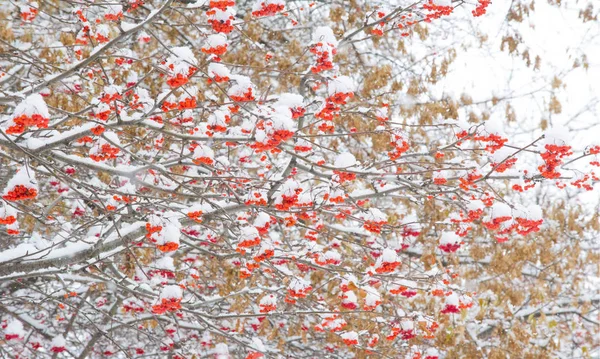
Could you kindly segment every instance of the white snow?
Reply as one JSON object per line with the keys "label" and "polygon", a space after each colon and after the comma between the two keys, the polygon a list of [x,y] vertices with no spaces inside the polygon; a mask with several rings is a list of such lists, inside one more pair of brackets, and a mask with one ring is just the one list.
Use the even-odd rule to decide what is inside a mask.
{"label": "white snow", "polygon": [[160,299],[181,299],[183,295],[183,293],[181,287],[177,285],[168,285],[163,288],[160,293]]}
{"label": "white snow", "polygon": [[261,297],[260,304],[261,306],[276,305],[277,303],[276,297],[272,294],[268,294],[270,295],[267,295],[262,298]]}
{"label": "white snow", "polygon": [[160,245],[171,243],[179,244],[180,242],[181,233],[180,229],[179,222],[170,223],[166,224],[160,232],[160,234],[157,239],[156,243]]}
{"label": "white snow", "polygon": [[466,207],[470,211],[482,210],[485,208],[485,204],[480,200],[470,200]]}
{"label": "white snow", "polygon": [[104,94],[113,95],[122,93],[123,90],[121,86],[116,85],[112,84],[113,85],[105,86],[103,90]]}
{"label": "white snow", "polygon": [[313,34],[313,44],[321,42],[324,42],[333,45],[335,48],[338,44],[338,41],[335,36],[333,31],[330,27],[326,26],[321,26],[316,28],[314,33]]}
{"label": "white snow", "polygon": [[369,208],[367,213],[364,217],[364,220],[374,221],[375,222],[387,222],[387,215],[377,208]]}
{"label": "white snow", "polygon": [[283,107],[292,108],[300,106],[303,106],[304,99],[301,95],[297,94],[289,93],[284,93],[279,95],[275,104],[276,107]]}
{"label": "white snow", "polygon": [[354,155],[348,152],[346,152],[339,154],[336,158],[334,163],[334,167],[339,168],[348,168],[356,165],[357,161]]}
{"label": "white snow", "polygon": [[288,287],[290,290],[301,291],[302,291],[309,287],[310,285],[307,281],[302,278],[293,278],[290,283]]}
{"label": "white snow", "polygon": [[154,265],[156,268],[161,269],[172,271],[176,270],[175,269],[173,257],[165,256],[157,260]]}
{"label": "white snow", "polygon": [[541,207],[536,204],[532,204],[527,207],[528,217],[529,219],[534,220],[538,220],[543,219],[543,211]]}
{"label": "white snow", "polygon": [[260,238],[260,234],[256,228],[252,226],[247,226],[249,227],[244,227],[241,229],[240,240],[241,241],[248,240],[252,240],[256,238]]}
{"label": "white snow", "polygon": [[16,335],[20,338],[23,338],[25,335],[25,331],[23,325],[19,320],[14,319],[9,322],[4,330],[6,334],[15,335]]}
{"label": "white snow", "polygon": [[171,48],[171,52],[181,61],[185,61],[195,66],[198,64],[197,60],[195,56],[190,48],[186,46],[181,46],[183,47],[177,47]]}
{"label": "white snow", "polygon": [[505,126],[504,122],[504,118],[499,118],[501,117],[497,116],[490,119],[484,123],[484,127],[487,132],[491,134],[503,135],[505,132],[504,130]]}
{"label": "white snow", "polygon": [[300,184],[295,180],[291,178],[289,178],[282,184],[278,190],[278,193],[284,195],[288,196],[292,196],[296,193],[296,189],[300,188]]}
{"label": "white snow", "polygon": [[491,155],[490,156],[495,163],[499,163],[505,160],[513,155],[516,151],[517,150],[507,147],[503,147],[497,150]]}
{"label": "white snow", "polygon": [[328,84],[328,91],[329,95],[333,95],[339,93],[353,93],[356,87],[354,81],[350,77],[346,76],[340,76],[330,80]]}
{"label": "white snow", "polygon": [[219,343],[215,345],[214,353],[215,355],[215,359],[229,359],[229,352],[227,344],[223,343]]}
{"label": "white snow", "polygon": [[255,227],[259,227],[261,228],[271,221],[271,216],[264,212],[260,212],[255,219],[256,220],[252,223]]}
{"label": "white snow", "polygon": [[208,73],[210,77],[217,77],[215,76],[224,77],[230,77],[231,73],[229,69],[224,65],[219,63],[213,62],[211,62],[208,66]]}
{"label": "white snow", "polygon": [[213,34],[209,35],[205,41],[205,45],[202,47],[206,49],[211,48],[215,48],[221,46],[227,45],[228,43],[227,37],[223,34],[219,33],[217,34]]}
{"label": "white snow", "polygon": [[339,263],[341,261],[341,257],[340,253],[335,250],[331,249],[324,253],[325,260],[332,261],[335,263]]}
{"label": "white snow", "polygon": [[452,232],[447,231],[442,233],[442,235],[440,239],[440,244],[444,245],[447,244],[456,244],[461,242],[461,240],[460,236],[459,236],[453,232]]}
{"label": "white snow", "polygon": [[407,330],[407,331],[415,329],[414,328],[414,322],[411,320],[404,320],[402,321],[401,321],[400,325],[402,329],[403,330]]}
{"label": "white snow", "polygon": [[515,206],[515,212],[514,217],[517,218],[517,217],[531,220],[536,221],[543,219],[543,211],[540,205],[532,204],[526,207],[522,206]]}
{"label": "white snow", "polygon": [[32,94],[26,98],[21,102],[17,105],[13,113],[13,118],[22,115],[31,116],[35,114],[38,114],[45,118],[50,118],[48,108],[43,98],[40,94]]}
{"label": "white snow", "polygon": [[195,67],[199,64],[194,54],[190,48],[186,46],[180,47],[174,47],[170,49],[171,54],[168,58],[163,66],[168,71],[174,74],[181,74],[187,76],[189,72],[191,65]]}
{"label": "white snow", "polygon": [[[44,259],[52,259],[71,256],[75,255],[92,247],[95,242],[86,243],[82,242],[76,242],[74,243],[68,242],[63,248],[48,248],[48,250],[40,251],[41,246],[39,249],[35,244],[22,244],[15,249],[11,249],[0,252],[0,263],[25,255],[28,250],[29,254],[26,258],[27,260]],[[116,233],[106,238],[104,243],[109,243],[113,241],[120,240],[124,236],[131,233],[144,226],[145,226],[145,222],[135,222],[135,223],[125,225]]]}
{"label": "white snow", "polygon": [[224,11],[217,8],[211,9],[215,11],[208,17],[212,20],[223,21],[223,22],[228,21],[230,21],[232,17],[235,17],[235,10],[230,7],[231,8],[228,8]]}
{"label": "white snow", "polygon": [[109,131],[105,131],[103,134],[104,137],[106,137],[106,139],[110,141],[117,146],[120,145],[120,141],[119,137],[115,132]]}
{"label": "white snow", "polygon": [[346,332],[341,334],[341,338],[344,340],[348,340],[352,341],[354,340],[358,340],[358,333],[354,331],[349,331],[351,332]]}
{"label": "white snow", "polygon": [[107,4],[106,7],[105,14],[111,14],[116,15],[120,13],[122,13],[123,8],[122,5],[112,4]]}
{"label": "white snow", "polygon": [[[109,38],[110,34],[110,27],[106,24],[101,24],[96,27],[96,34],[102,35],[104,37]],[[104,46],[97,46],[95,52],[99,51],[102,49],[104,49]]]}
{"label": "white snow", "polygon": [[61,348],[65,347],[66,343],[66,342],[65,338],[61,335],[58,335],[53,338],[50,345],[54,348]]}
{"label": "white snow", "polygon": [[205,158],[214,159],[214,151],[208,146],[204,144],[199,144],[194,150],[194,158]]}
{"label": "white snow", "polygon": [[15,174],[8,182],[3,193],[4,196],[10,191],[17,185],[22,185],[28,188],[32,188],[37,190],[37,183],[33,169],[27,167],[23,167],[18,170]]}
{"label": "white snow", "polygon": [[455,293],[453,293],[446,297],[445,302],[447,305],[451,305],[458,306],[459,304],[459,298],[457,294]]}
{"label": "white snow", "polygon": [[131,30],[137,26],[139,25],[135,23],[125,22],[127,21],[121,21],[121,28],[126,32]]}
{"label": "white snow", "polygon": [[249,77],[244,76],[240,75],[230,75],[231,79],[235,81],[235,83],[227,92],[228,96],[241,96],[245,93],[250,89],[255,94],[255,89]]}
{"label": "white snow", "polygon": [[365,298],[365,305],[369,307],[373,307],[381,303],[381,295],[373,290],[369,290],[371,291],[367,291],[367,294]]}
{"label": "white snow", "polygon": [[425,352],[425,357],[437,357],[439,355],[439,351],[435,348],[431,347],[432,348],[428,348]]}
{"label": "white snow", "polygon": [[501,202],[496,202],[491,208],[491,218],[508,217],[512,217],[512,210],[510,206],[505,203]]}
{"label": "white snow", "polygon": [[452,0],[433,0],[433,3],[438,6],[451,6],[452,4]]}
{"label": "white snow", "polygon": [[261,352],[265,352],[266,350],[266,348],[261,339],[260,339],[256,337],[252,338],[252,347]]}
{"label": "white snow", "polygon": [[0,207],[0,219],[5,219],[12,216],[16,218],[18,213],[16,209],[6,203],[2,203],[4,204]]}
{"label": "white snow", "polygon": [[395,250],[389,248],[385,248],[382,253],[381,257],[380,257],[382,262],[385,263],[394,263],[398,261],[398,256]]}
{"label": "white snow", "polygon": [[347,291],[344,295],[342,302],[345,303],[357,303],[358,300],[354,292],[352,291]]}
{"label": "white snow", "polygon": [[545,137],[543,143],[548,144],[565,145],[569,145],[572,140],[572,136],[570,133],[569,129],[564,126],[557,125],[545,131],[544,135]]}

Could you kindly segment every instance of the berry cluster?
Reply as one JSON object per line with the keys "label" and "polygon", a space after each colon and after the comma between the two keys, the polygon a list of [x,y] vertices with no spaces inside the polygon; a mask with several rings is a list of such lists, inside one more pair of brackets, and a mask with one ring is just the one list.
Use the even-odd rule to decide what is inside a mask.
{"label": "berry cluster", "polygon": [[431,22],[431,20],[437,19],[443,16],[447,16],[451,14],[454,9],[452,6],[448,6],[436,5],[431,0],[423,5],[423,9],[428,12],[425,16],[424,22]]}
{"label": "berry cluster", "polygon": [[180,309],[181,307],[181,299],[179,298],[162,298],[160,304],[154,305],[152,307],[152,313],[155,314],[159,314],[157,315],[163,314],[167,312],[174,312]]}
{"label": "berry cluster", "polygon": [[98,147],[95,152],[89,154],[89,157],[93,160],[97,162],[101,162],[110,159],[115,159],[121,150],[117,147],[113,147],[108,143],[104,143]]}
{"label": "berry cluster", "polygon": [[209,8],[213,9],[215,8],[223,11],[227,10],[228,7],[231,7],[235,5],[235,1],[231,0],[211,0],[209,3]]}
{"label": "berry cluster", "polygon": [[332,60],[333,56],[338,52],[334,45],[327,43],[320,42],[310,47],[310,52],[314,54],[316,64],[310,69],[314,73],[318,73],[324,71],[333,69],[333,64]]}
{"label": "berry cluster", "polygon": [[252,12],[252,15],[256,17],[272,16],[284,10],[285,6],[283,2],[269,0],[260,4],[260,8]]}
{"label": "berry cluster", "polygon": [[570,146],[564,145],[547,144],[545,146],[546,152],[541,153],[541,156],[545,163],[545,164],[538,167],[538,169],[543,177],[550,179],[555,179],[560,177],[560,173],[556,171],[557,167],[562,164],[563,158],[573,154]]}
{"label": "berry cluster", "polygon": [[9,191],[4,195],[3,194],[2,198],[8,201],[19,201],[36,198],[37,194],[37,189],[20,184],[15,186]]}
{"label": "berry cluster", "polygon": [[25,128],[35,126],[39,129],[48,127],[49,119],[44,117],[39,114],[34,114],[30,116],[24,115],[17,116],[12,119],[14,125],[7,128],[6,133],[9,134],[20,134],[22,133],[27,129]]}
{"label": "berry cluster", "polygon": [[472,12],[472,13],[474,17],[478,17],[484,15],[486,12],[486,8],[491,4],[491,0],[478,0],[478,5]]}

